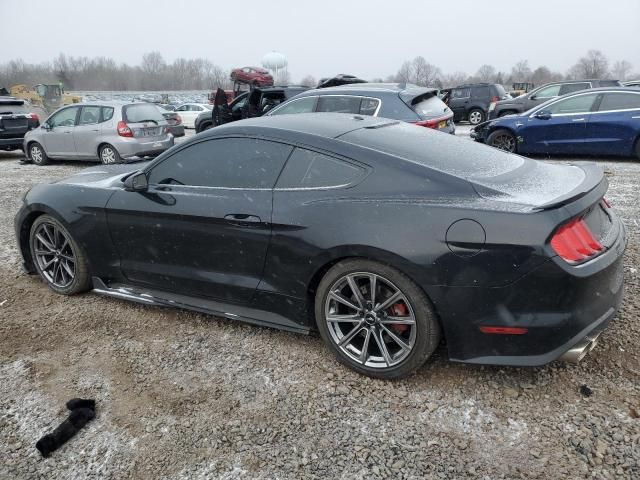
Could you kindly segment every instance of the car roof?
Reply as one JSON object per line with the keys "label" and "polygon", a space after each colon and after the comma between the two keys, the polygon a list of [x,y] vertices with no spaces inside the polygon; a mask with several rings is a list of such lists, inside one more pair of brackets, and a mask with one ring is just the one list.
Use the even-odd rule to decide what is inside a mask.
{"label": "car roof", "polygon": [[251,118],[225,124],[201,133],[197,137],[208,136],[219,136],[250,133],[259,134],[294,132],[328,138],[336,138],[348,132],[362,128],[377,128],[390,124],[397,123],[399,121],[382,118],[362,115],[326,112],[315,112],[311,113],[289,114],[274,116],[266,116]]}
{"label": "car roof", "polygon": [[25,104],[25,100],[23,99],[18,98],[9,96],[0,96],[0,103],[8,104],[13,105],[21,105]]}
{"label": "car roof", "polygon": [[574,95],[579,94],[593,93],[602,92],[612,92],[635,93],[640,93],[636,90],[625,87],[612,86],[610,87],[601,87],[589,89],[579,90],[575,92],[572,92],[561,97],[556,98],[562,98],[566,96]]}

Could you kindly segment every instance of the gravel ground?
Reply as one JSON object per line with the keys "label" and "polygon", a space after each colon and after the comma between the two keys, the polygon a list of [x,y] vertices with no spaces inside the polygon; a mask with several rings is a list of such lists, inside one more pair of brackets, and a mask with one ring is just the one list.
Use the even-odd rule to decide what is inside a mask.
{"label": "gravel ground", "polygon": [[[628,225],[630,240],[625,262],[627,293],[621,312],[602,336],[598,347],[579,365],[556,364],[530,369],[467,366],[448,362],[444,346],[417,374],[398,382],[377,381],[358,375],[337,363],[317,337],[307,337],[182,311],[147,307],[90,294],[72,297],[55,296],[38,278],[20,273],[12,220],[23,192],[36,183],[60,178],[88,165],[69,162],[42,167],[18,165],[19,154],[0,153],[0,479],[141,478],[168,479],[305,478],[477,478],[481,479],[518,478],[640,478],[640,243],[640,163],[615,159],[601,160],[611,183],[608,198]],[[66,418],[64,403],[75,395],[97,399],[97,418],[49,459],[42,459],[34,447],[36,440]],[[580,392],[582,384],[590,388],[591,396]],[[468,127],[460,127],[459,134],[468,134]]]}

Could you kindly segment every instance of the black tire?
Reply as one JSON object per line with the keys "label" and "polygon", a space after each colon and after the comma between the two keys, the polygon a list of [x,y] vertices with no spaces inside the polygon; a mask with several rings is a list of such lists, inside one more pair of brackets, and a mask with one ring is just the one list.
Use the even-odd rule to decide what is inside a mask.
{"label": "black tire", "polygon": [[[71,295],[87,291],[91,285],[91,278],[89,273],[88,262],[84,253],[65,227],[65,226],[53,217],[48,215],[42,215],[35,220],[31,228],[29,242],[32,259],[36,269],[41,278],[54,292],[65,295]],[[53,254],[44,256],[38,254],[43,251],[52,251],[51,249],[41,250],[43,244],[38,237],[42,237],[49,242],[54,238],[59,241],[58,245],[50,244],[55,247],[60,246],[58,255]],[[55,280],[66,274],[67,279],[71,276],[68,270],[60,272],[64,267],[63,262],[73,271],[73,277],[67,283],[60,281],[56,283]],[[50,259],[54,262],[53,268],[59,267],[58,273],[52,273],[46,268],[46,264]],[[47,235],[44,229],[49,232],[53,232],[52,235]],[[56,235],[54,228],[62,235]],[[73,258],[73,262],[68,261],[69,256]]]}
{"label": "black tire", "polygon": [[199,133],[207,130],[213,127],[213,126],[212,122],[204,122],[200,124],[199,129],[196,133]]}
{"label": "black tire", "polygon": [[640,137],[636,140],[635,149],[635,154],[638,160],[640,160]]}
{"label": "black tire", "polygon": [[475,109],[470,110],[468,114],[468,118],[469,122],[473,125],[477,125],[485,121],[486,117],[485,112],[482,110],[478,108],[473,108]]}
{"label": "black tire", "polygon": [[33,163],[39,166],[43,166],[49,164],[49,159],[43,147],[37,142],[34,142],[29,145],[29,157]]}
{"label": "black tire", "polygon": [[504,129],[498,129],[493,132],[487,137],[486,144],[504,151],[511,153],[517,153],[517,140],[514,134],[508,130]]}
{"label": "black tire", "polygon": [[108,144],[100,145],[99,152],[99,157],[101,162],[106,165],[112,164],[121,163],[122,160],[117,150],[112,145]]}
{"label": "black tire", "polygon": [[[319,283],[315,298],[315,315],[317,327],[322,338],[339,361],[358,372],[374,378],[389,379],[401,378],[421,367],[437,347],[441,336],[439,323],[428,299],[422,290],[408,277],[393,267],[373,261],[362,259],[351,259],[338,262],[328,271]],[[340,285],[350,274],[355,274],[357,288],[367,309],[376,309],[367,299],[372,289],[367,289],[366,276],[376,275],[376,297],[372,300],[380,308],[390,298],[383,295],[383,290],[390,286],[395,288],[403,297],[378,312],[380,320],[372,319],[371,313],[363,314],[360,319],[351,321],[332,322],[330,328],[326,313],[334,299],[328,295]],[[411,347],[404,356],[398,353],[407,351],[400,349],[394,354],[398,359],[398,363],[392,365],[385,359],[383,364],[378,360],[383,358],[382,349],[373,331],[379,331],[388,356],[391,352],[386,345],[399,347],[388,333],[390,329]],[[394,330],[400,326],[388,325],[387,330],[381,323],[397,317],[387,317],[386,310],[396,308],[402,304],[405,313],[413,314],[414,323],[403,332]],[[343,348],[334,337],[337,330],[335,325],[346,325],[345,331],[351,332],[361,328]],[[341,349],[355,348],[355,342],[361,342],[359,355],[362,360],[358,361]],[[368,340],[375,341],[375,346],[369,346]],[[341,330],[344,335],[342,339],[350,335]],[[378,356],[368,354],[377,351]],[[410,339],[401,336],[408,334]],[[397,312],[390,315],[402,315]]]}

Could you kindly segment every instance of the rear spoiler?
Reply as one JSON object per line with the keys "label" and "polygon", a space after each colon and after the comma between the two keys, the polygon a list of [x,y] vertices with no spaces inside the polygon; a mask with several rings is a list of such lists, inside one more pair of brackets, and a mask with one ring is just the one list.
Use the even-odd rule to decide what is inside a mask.
{"label": "rear spoiler", "polygon": [[546,210],[563,206],[568,204],[580,198],[585,196],[597,188],[602,186],[602,196],[606,191],[608,186],[608,182],[601,167],[594,163],[586,163],[588,164],[575,165],[583,170],[585,174],[585,178],[580,185],[566,194],[556,198],[551,201],[541,205],[536,206],[534,210]]}
{"label": "rear spoiler", "polygon": [[426,98],[437,95],[438,89],[434,88],[420,87],[413,85],[408,85],[398,94],[403,102],[410,106],[414,105]]}

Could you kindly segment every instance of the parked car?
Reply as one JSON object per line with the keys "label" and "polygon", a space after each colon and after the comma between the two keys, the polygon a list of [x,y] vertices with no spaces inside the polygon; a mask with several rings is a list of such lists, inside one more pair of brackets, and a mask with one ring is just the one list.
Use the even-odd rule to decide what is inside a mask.
{"label": "parked car", "polygon": [[587,89],[603,87],[614,87],[621,86],[620,82],[616,80],[590,80],[576,80],[555,82],[543,85],[527,94],[512,98],[492,102],[489,107],[489,119],[497,118],[503,116],[526,111],[550,99],[570,93]]}
{"label": "parked car", "polygon": [[37,165],[45,165],[52,159],[98,160],[105,164],[116,163],[126,159],[156,156],[171,147],[174,142],[174,137],[168,133],[168,124],[159,107],[150,103],[95,102],[90,104],[78,104],[61,108],[55,112],[39,127],[25,134],[23,145],[28,158]]}
{"label": "parked car", "polygon": [[486,120],[490,104],[504,99],[510,98],[510,96],[501,84],[479,83],[458,86],[454,88],[441,90],[441,98],[449,107],[453,112],[455,122],[464,121],[469,121],[472,125],[476,125]]}
{"label": "parked car", "polygon": [[185,128],[195,128],[195,121],[198,116],[202,113],[208,113],[210,116],[213,106],[208,104],[190,103],[186,103],[188,104],[183,104],[177,107],[174,111],[179,114],[182,119],[183,124]]}
{"label": "parked car", "polygon": [[324,88],[344,85],[348,84],[361,83],[367,83],[367,81],[359,78],[352,75],[344,74],[339,74],[335,76],[328,78],[321,78],[316,88]]}
{"label": "parked car", "polygon": [[[224,104],[216,110],[214,106],[211,112],[204,112],[200,113],[194,122],[196,134],[213,127],[214,125],[221,125],[232,121],[236,121],[242,119],[242,110],[245,104],[249,94],[249,92],[243,92],[234,98],[228,105]],[[214,122],[214,117],[217,113],[220,118]],[[227,98],[225,91],[225,97]]]}
{"label": "parked car", "polygon": [[640,80],[635,80],[633,81],[628,81],[623,83],[624,87],[640,88]]}
{"label": "parked car", "polygon": [[231,72],[230,77],[232,81],[250,84],[254,86],[270,86],[274,84],[273,76],[265,69],[257,67],[243,67],[234,69]]}
{"label": "parked car", "polygon": [[178,113],[173,110],[169,110],[164,106],[157,105],[162,110],[162,114],[166,120],[169,132],[175,137],[181,137],[185,135],[185,128],[182,122],[182,118]]}
{"label": "parked car", "polygon": [[317,112],[333,112],[385,117],[403,121],[453,134],[455,130],[452,111],[437,97],[438,89],[422,87],[409,84],[359,83],[306,91],[273,109],[268,115],[273,116],[287,114]]}
{"label": "parked car", "polygon": [[38,115],[32,111],[31,105],[24,100],[8,96],[0,96],[0,149],[9,151],[23,148],[24,136],[30,131],[36,128],[40,125]]}
{"label": "parked car", "polygon": [[476,127],[471,131],[471,136],[476,140],[506,151],[523,154],[543,154],[602,155],[637,156],[640,160],[640,91],[622,87],[616,88],[601,88],[580,91],[550,100],[521,114],[507,116],[489,121]]}
{"label": "parked car", "polygon": [[608,184],[600,166],[546,164],[396,121],[368,116],[323,113],[254,118],[217,127],[187,140],[141,168],[125,165],[89,169],[59,182],[36,185],[26,194],[15,220],[17,240],[26,271],[38,274],[54,292],[67,295],[88,291],[147,304],[177,307],[302,333],[316,329],[337,358],[358,372],[380,378],[398,378],[422,366],[444,336],[449,358],[460,362],[525,366],[541,365],[557,359],[577,361],[590,350],[619,307],[623,296],[623,253],[627,242],[624,225],[604,199]]}

